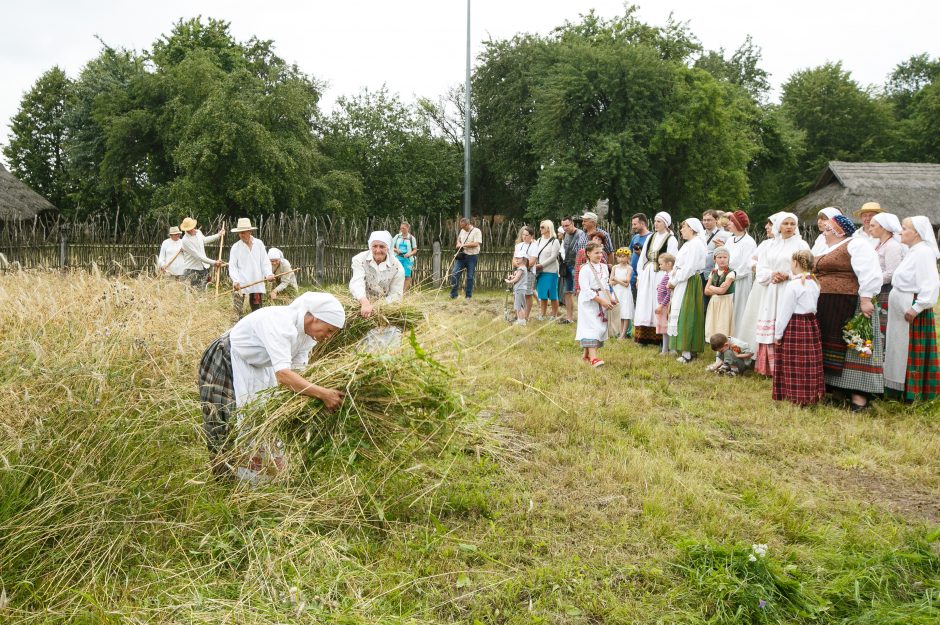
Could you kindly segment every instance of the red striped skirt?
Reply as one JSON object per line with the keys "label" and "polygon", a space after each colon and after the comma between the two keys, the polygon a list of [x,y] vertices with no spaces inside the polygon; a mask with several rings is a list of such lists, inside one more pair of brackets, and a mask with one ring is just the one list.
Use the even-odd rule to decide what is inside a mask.
{"label": "red striped skirt", "polygon": [[786,400],[799,405],[815,404],[825,395],[825,383],[822,360],[822,348],[820,331],[815,314],[794,314],[789,322],[779,345],[775,347],[774,354],[775,360],[772,396],[774,400]]}

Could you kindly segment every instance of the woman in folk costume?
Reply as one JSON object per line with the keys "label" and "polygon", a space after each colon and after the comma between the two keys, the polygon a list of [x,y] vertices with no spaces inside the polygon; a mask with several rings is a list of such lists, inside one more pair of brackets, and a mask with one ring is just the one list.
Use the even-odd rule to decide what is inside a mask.
{"label": "woman in folk costume", "polygon": [[765,286],[755,328],[755,336],[757,347],[755,370],[759,373],[769,377],[773,375],[774,359],[774,338],[776,314],[779,307],[779,297],[789,281],[793,254],[801,250],[809,250],[809,245],[799,236],[797,215],[785,212],[779,213],[774,233],[775,237],[757,266],[756,281]]}
{"label": "woman in folk costume", "polygon": [[305,379],[294,370],[306,366],[310,352],[317,342],[329,338],[345,325],[345,311],[335,296],[324,293],[305,293],[289,305],[264,308],[246,315],[230,330],[214,341],[205,351],[199,366],[199,389],[208,449],[213,456],[213,471],[218,475],[225,475],[232,469],[221,456],[228,448],[233,432],[233,416],[239,424],[242,418],[236,412],[258,398],[259,393],[280,384],[299,394],[320,399],[329,411],[338,408],[343,399],[343,392],[318,386]]}
{"label": "woman in folk costume", "polygon": [[882,287],[877,300],[877,305],[881,308],[880,317],[882,335],[885,335],[888,315],[889,294],[891,290],[893,273],[902,260],[906,250],[901,241],[902,226],[897,216],[889,213],[878,213],[873,216],[869,225],[869,232],[875,244],[875,250],[878,254],[880,267],[882,272]]}
{"label": "woman in folk costume", "polygon": [[659,266],[658,258],[661,254],[668,253],[674,256],[678,253],[678,242],[670,229],[672,222],[671,216],[665,212],[658,212],[654,219],[654,232],[646,238],[637,265],[637,295],[634,312],[634,339],[637,343],[649,345],[660,345],[663,339],[656,331],[655,311],[657,304],[656,290],[664,275]]}
{"label": "woman in folk costume", "polygon": [[747,231],[750,224],[748,215],[744,211],[738,210],[728,215],[728,229],[730,236],[723,246],[729,252],[729,267],[735,274],[733,302],[734,308],[733,319],[735,328],[738,328],[742,321],[750,292],[753,284],[753,276],[751,261],[757,250],[757,244]]}
{"label": "woman in folk costume", "polygon": [[[823,350],[823,365],[827,386],[848,391],[851,395],[851,410],[856,411],[866,409],[870,395],[882,394],[884,390],[883,363],[883,340],[880,332],[879,309],[873,305],[872,299],[880,291],[882,280],[877,253],[867,239],[853,237],[856,228],[850,219],[841,214],[831,219],[826,229],[827,249],[816,258],[814,269],[820,288],[817,317],[819,323]],[[872,344],[869,353],[848,347],[842,333],[847,322],[859,313],[872,321]]]}
{"label": "woman in folk costume", "polygon": [[352,257],[352,277],[349,284],[350,294],[359,302],[361,316],[367,318],[373,313],[375,303],[401,301],[403,294],[405,273],[401,264],[392,254],[392,237],[388,231],[375,231],[370,234],[368,242],[369,249]]}
{"label": "woman in folk costume", "polygon": [[823,252],[827,247],[825,235],[825,229],[830,220],[837,215],[843,214],[840,209],[830,206],[820,210],[817,215],[817,227],[819,234],[812,246],[811,251],[814,256]]}
{"label": "woman in folk costume", "polygon": [[271,263],[273,271],[278,280],[278,284],[272,289],[269,296],[272,301],[276,300],[280,294],[284,293],[290,287],[296,295],[299,289],[297,278],[290,263],[284,256],[282,251],[277,248],[272,248],[268,250],[268,257]]}
{"label": "woman in folk costume", "polygon": [[884,371],[886,394],[909,401],[934,399],[940,396],[940,357],[938,353],[934,308],[940,294],[940,279],[937,268],[940,251],[929,219],[923,215],[902,220],[901,242],[910,249],[893,273],[893,286],[889,298]]}
{"label": "woman in folk costume", "polygon": [[668,286],[673,292],[671,301],[668,328],[670,348],[679,353],[678,362],[689,363],[695,354],[701,354],[704,350],[705,314],[702,282],[699,274],[706,267],[706,246],[704,240],[699,236],[705,230],[699,218],[688,218],[681,224],[680,233],[684,243],[677,253],[674,267],[670,275]]}
{"label": "woman in folk costume", "polygon": [[[763,295],[767,287],[754,279],[741,319],[735,319],[735,330],[738,338],[752,346],[756,346],[756,328],[758,315],[760,311]],[[766,254],[770,246],[774,241],[775,223],[781,213],[775,213],[768,218],[764,225],[765,233],[765,238],[757,247],[750,259],[751,273],[755,272],[762,259]]]}

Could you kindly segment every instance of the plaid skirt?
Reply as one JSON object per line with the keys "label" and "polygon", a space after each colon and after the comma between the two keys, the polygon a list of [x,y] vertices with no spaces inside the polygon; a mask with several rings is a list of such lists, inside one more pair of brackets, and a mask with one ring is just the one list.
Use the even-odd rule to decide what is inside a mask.
{"label": "plaid skirt", "polygon": [[199,389],[203,418],[203,425],[207,446],[211,453],[218,454],[226,450],[230,427],[236,406],[231,358],[231,347],[228,333],[227,332],[212,343],[205,351],[199,364]]}
{"label": "plaid skirt", "polygon": [[880,309],[880,330],[883,337],[886,335],[888,316],[889,295],[892,288],[890,283],[883,286],[881,291],[877,297],[877,305]]}
{"label": "plaid skirt", "polygon": [[[820,330],[822,335],[824,376],[827,385],[857,393],[879,395],[884,393],[883,361],[884,357],[884,339],[880,331],[880,310],[876,305],[872,314],[871,321],[873,330],[872,355],[864,359],[853,349],[849,350],[843,339],[843,360],[838,371],[828,366],[826,358],[827,341],[820,320]],[[853,296],[856,301],[854,310],[846,317],[845,321],[861,311],[857,297]],[[818,312],[817,318],[822,319]]]}
{"label": "plaid skirt", "polygon": [[791,317],[780,343],[774,350],[774,367],[772,396],[774,400],[786,400],[799,405],[816,404],[825,395],[825,381],[822,363],[822,350],[819,326],[815,314],[796,314]]}
{"label": "plaid skirt", "polygon": [[903,392],[887,389],[886,394],[890,397],[894,397],[910,401],[922,400],[927,401],[940,397],[940,356],[938,356],[937,335],[934,310],[928,309],[918,314],[910,325],[906,376]]}
{"label": "plaid skirt", "polygon": [[662,345],[662,335],[657,332],[655,327],[649,326],[634,326],[634,339],[638,344],[653,345]]}

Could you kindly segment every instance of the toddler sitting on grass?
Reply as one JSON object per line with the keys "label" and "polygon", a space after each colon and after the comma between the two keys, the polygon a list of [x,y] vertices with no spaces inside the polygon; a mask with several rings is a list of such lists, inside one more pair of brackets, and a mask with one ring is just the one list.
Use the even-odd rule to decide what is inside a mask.
{"label": "toddler sitting on grass", "polygon": [[716,354],[716,361],[706,369],[721,374],[733,376],[739,375],[753,366],[754,353],[749,344],[737,338],[729,337],[724,334],[716,333],[711,336],[709,340],[711,347]]}

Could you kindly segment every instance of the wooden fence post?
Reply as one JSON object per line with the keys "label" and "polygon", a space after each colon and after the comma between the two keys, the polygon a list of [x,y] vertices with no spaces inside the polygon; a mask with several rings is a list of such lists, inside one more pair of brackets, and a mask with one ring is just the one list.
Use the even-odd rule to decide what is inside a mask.
{"label": "wooden fence post", "polygon": [[68,267],[69,256],[68,243],[68,236],[66,228],[62,228],[60,231],[59,242],[59,264],[60,268],[64,268]]}
{"label": "wooden fence post", "polygon": [[433,282],[438,283],[442,280],[441,273],[441,245],[439,241],[434,241],[432,247],[433,251],[432,260],[432,278]]}
{"label": "wooden fence post", "polygon": [[325,276],[324,260],[325,244],[325,239],[322,237],[318,237],[316,242],[315,259],[315,274],[317,282],[322,284]]}

